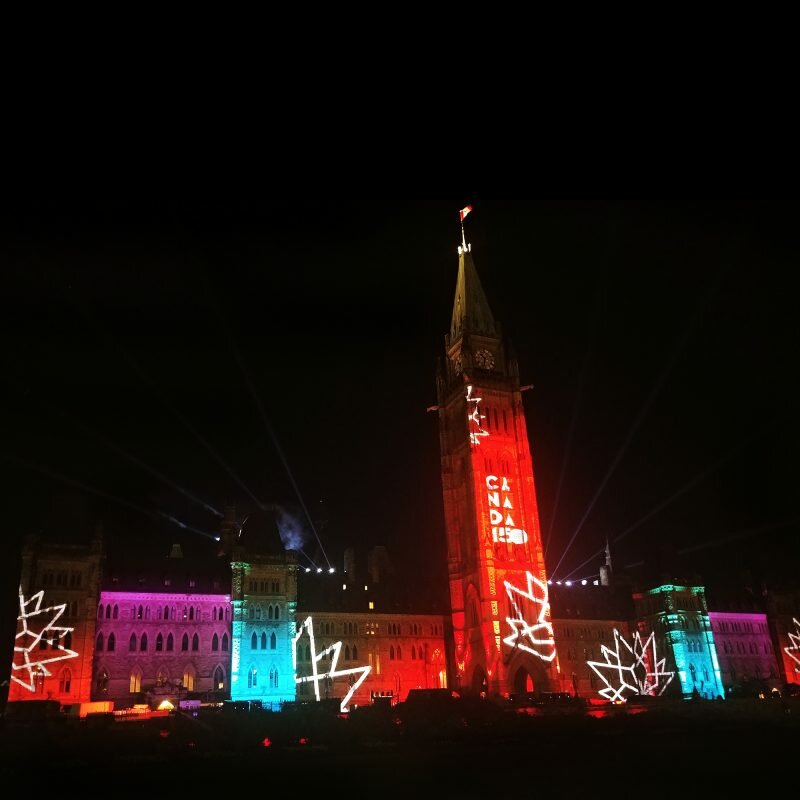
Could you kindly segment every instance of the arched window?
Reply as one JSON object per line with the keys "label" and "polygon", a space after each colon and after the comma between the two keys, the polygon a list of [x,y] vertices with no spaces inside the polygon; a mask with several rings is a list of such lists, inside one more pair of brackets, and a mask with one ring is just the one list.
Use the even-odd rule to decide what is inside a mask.
{"label": "arched window", "polygon": [[183,609],[182,617],[183,621],[188,619],[188,607],[185,606]]}
{"label": "arched window", "polygon": [[96,681],[96,691],[101,694],[104,694],[108,692],[109,675],[106,669],[104,667],[98,675]]}
{"label": "arched window", "polygon": [[157,635],[155,643],[155,648],[156,652],[161,652],[163,649],[163,635],[159,632]]}
{"label": "arched window", "polygon": [[389,656],[390,660],[394,660],[395,658],[395,650],[393,645],[391,645],[390,648],[389,652]]}
{"label": "arched window", "polygon": [[181,646],[181,650],[184,651],[188,651],[189,647],[189,641],[188,634],[184,633],[182,639]]}
{"label": "arched window", "polygon": [[194,607],[190,607],[189,612],[189,620],[193,621],[194,619]]}
{"label": "arched window", "polygon": [[353,654],[353,660],[357,660],[358,658],[358,654],[357,647],[354,643],[352,652]]}
{"label": "arched window", "polygon": [[400,645],[397,646],[396,654],[397,660],[402,660],[402,653]]}
{"label": "arched window", "polygon": [[279,606],[275,606],[274,611],[274,619],[276,620],[280,619],[280,610]]}
{"label": "arched window", "polygon": [[199,637],[197,633],[196,632],[193,636],[192,641],[192,651],[198,651],[199,649]]}
{"label": "arched window", "polygon": [[265,632],[262,632],[261,637],[261,648],[262,650],[266,649],[267,645],[267,637]]}
{"label": "arched window", "polygon": [[212,638],[212,640],[211,647],[212,651],[218,651],[219,647],[219,638],[218,636],[215,632]]}
{"label": "arched window", "polygon": [[257,668],[253,665],[248,672],[248,688],[252,688],[257,686]]}
{"label": "arched window", "polygon": [[167,638],[166,649],[168,652],[172,652],[174,648],[174,638],[172,633],[169,633]]}
{"label": "arched window", "polygon": [[414,645],[412,643],[411,655],[411,659],[414,660],[416,659],[416,649]]}
{"label": "arched window", "polygon": [[59,693],[69,693],[71,686],[71,672],[68,667],[61,671],[59,678]]}
{"label": "arched window", "polygon": [[309,662],[311,657],[310,652],[310,647],[308,644],[305,649],[305,660]]}
{"label": "arched window", "polygon": [[167,684],[168,680],[168,674],[164,668],[159,668],[156,679],[157,686],[163,686]]}
{"label": "arched window", "polygon": [[271,620],[274,618],[274,613],[273,606],[269,604],[268,609],[268,619]]}
{"label": "arched window", "polygon": [[105,609],[105,618],[108,619],[111,617],[111,613],[112,609],[110,605],[107,605]]}
{"label": "arched window", "polygon": [[350,662],[351,658],[350,653],[350,649],[349,645],[345,645],[345,660]]}
{"label": "arched window", "polygon": [[137,693],[141,691],[141,674],[138,670],[134,670],[130,675],[129,688],[129,692],[132,694]]}
{"label": "arched window", "polygon": [[166,606],[164,608],[164,620],[169,619],[169,608],[170,607]]}
{"label": "arched window", "polygon": [[147,634],[143,633],[141,637],[140,644],[140,651],[146,653],[148,644]]}
{"label": "arched window", "polygon": [[137,619],[139,619],[139,620],[143,619],[143,606],[139,605],[137,612]]}
{"label": "arched window", "polygon": [[270,648],[271,650],[275,650],[277,645],[277,641],[276,634],[273,632],[270,637]]}
{"label": "arched window", "polygon": [[137,638],[135,633],[132,633],[129,640],[129,651],[134,652],[137,648]]}
{"label": "arched window", "polygon": [[251,638],[251,650],[256,650],[258,645],[258,638],[256,632],[253,632]]}
{"label": "arched window", "polygon": [[219,690],[224,689],[224,674],[221,666],[217,666],[214,672],[214,689]]}
{"label": "arched window", "polygon": [[255,618],[256,620],[260,620],[262,616],[262,608],[260,605],[256,607],[255,612]]}
{"label": "arched window", "polygon": [[183,678],[183,686],[189,691],[194,691],[195,676],[193,668],[191,666],[187,666],[184,671]]}
{"label": "arched window", "polygon": [[71,649],[72,641],[72,632],[68,631],[65,636],[63,640],[63,647],[68,650]]}
{"label": "arched window", "polygon": [[224,652],[228,652],[229,642],[227,633],[224,633],[222,639],[222,649]]}
{"label": "arched window", "polygon": [[270,688],[278,688],[278,669],[274,668],[270,670]]}
{"label": "arched window", "polygon": [[98,612],[97,616],[99,620],[103,618],[104,607],[101,603],[98,607]]}
{"label": "arched window", "polygon": [[256,607],[252,606],[249,609],[249,619],[252,620],[255,618],[255,608]]}

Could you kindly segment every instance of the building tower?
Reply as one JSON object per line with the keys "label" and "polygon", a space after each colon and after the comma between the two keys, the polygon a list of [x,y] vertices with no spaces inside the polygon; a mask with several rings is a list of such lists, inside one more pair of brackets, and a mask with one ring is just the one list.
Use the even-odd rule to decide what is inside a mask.
{"label": "building tower", "polygon": [[469,691],[507,693],[559,687],[533,473],[522,400],[517,361],[492,314],[473,261],[470,244],[459,246],[459,266],[450,332],[445,338],[446,357],[437,378],[442,476],[453,631],[453,685]]}

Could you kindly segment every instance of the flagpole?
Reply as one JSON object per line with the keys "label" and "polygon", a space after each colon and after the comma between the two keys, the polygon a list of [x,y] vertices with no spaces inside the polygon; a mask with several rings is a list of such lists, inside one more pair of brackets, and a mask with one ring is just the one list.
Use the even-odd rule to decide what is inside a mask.
{"label": "flagpole", "polygon": [[464,229],[463,222],[463,211],[459,212],[462,237],[462,246],[464,251],[466,252],[466,245]]}

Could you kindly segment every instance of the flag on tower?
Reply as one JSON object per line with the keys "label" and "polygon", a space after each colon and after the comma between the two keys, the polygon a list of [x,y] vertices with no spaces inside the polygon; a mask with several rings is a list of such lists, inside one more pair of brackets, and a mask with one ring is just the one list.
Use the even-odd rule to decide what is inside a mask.
{"label": "flag on tower", "polygon": [[464,208],[460,210],[459,215],[460,213],[460,220],[462,223],[466,216],[472,211],[472,207],[473,206],[469,205]]}

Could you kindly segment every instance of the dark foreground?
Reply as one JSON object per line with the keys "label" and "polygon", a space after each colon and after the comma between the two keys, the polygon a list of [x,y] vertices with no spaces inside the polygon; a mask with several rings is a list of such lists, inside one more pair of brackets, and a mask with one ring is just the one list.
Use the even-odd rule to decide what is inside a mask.
{"label": "dark foreground", "polygon": [[598,719],[582,715],[538,715],[496,713],[488,707],[458,718],[399,720],[389,714],[353,714],[350,719],[318,714],[269,714],[176,716],[133,722],[59,720],[42,725],[5,725],[0,734],[0,779],[4,788],[28,786],[27,791],[107,797],[179,794],[266,796],[285,790],[296,800],[321,790],[323,798],[442,797],[522,796],[639,798],[697,796],[752,797],[793,784],[800,745],[800,705],[753,701],[714,703],[677,703],[632,714],[621,710]]}

